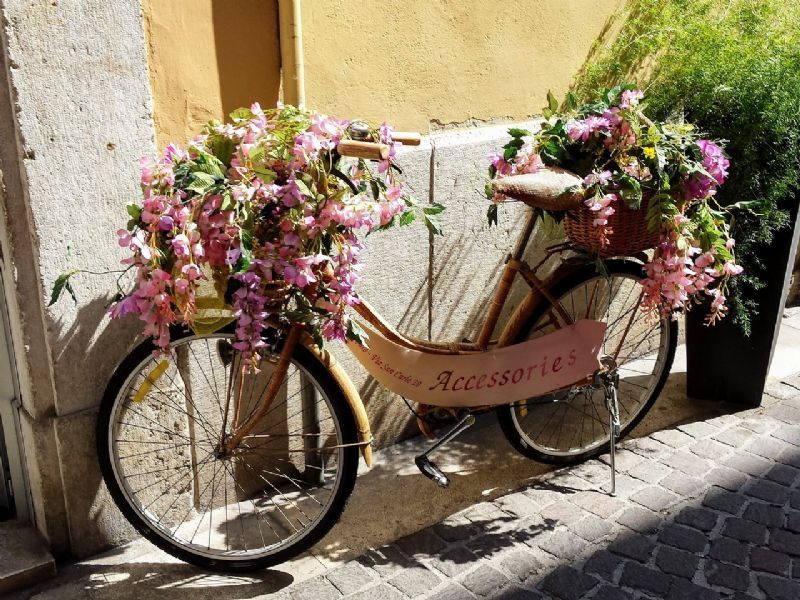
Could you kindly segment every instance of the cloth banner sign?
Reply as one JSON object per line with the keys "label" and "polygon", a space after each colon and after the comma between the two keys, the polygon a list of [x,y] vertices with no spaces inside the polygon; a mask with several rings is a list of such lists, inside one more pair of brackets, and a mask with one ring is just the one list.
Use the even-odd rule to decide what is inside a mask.
{"label": "cloth banner sign", "polygon": [[581,320],[576,323],[539,338],[512,345],[483,352],[453,355],[432,353],[410,349],[393,342],[361,323],[369,337],[367,348],[349,340],[348,345],[357,359],[371,375],[389,390],[409,399],[429,405],[448,407],[466,407],[503,404],[543,395],[586,380],[600,367],[599,358],[606,326],[601,321]]}

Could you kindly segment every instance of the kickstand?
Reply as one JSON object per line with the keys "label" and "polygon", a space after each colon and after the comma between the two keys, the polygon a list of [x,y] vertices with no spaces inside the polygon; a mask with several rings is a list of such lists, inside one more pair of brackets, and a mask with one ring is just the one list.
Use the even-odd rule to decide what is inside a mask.
{"label": "kickstand", "polygon": [[440,487],[445,488],[449,486],[449,478],[427,457],[434,451],[453,439],[475,423],[475,416],[471,413],[466,413],[456,424],[452,429],[423,453],[415,457],[415,464],[424,475],[432,480]]}
{"label": "kickstand", "polygon": [[616,441],[620,434],[621,425],[619,418],[619,410],[617,394],[617,389],[619,382],[619,377],[616,372],[612,375],[605,373],[599,376],[604,390],[606,406],[609,413],[609,449],[611,477],[610,495],[614,496],[616,492],[616,478],[615,457]]}

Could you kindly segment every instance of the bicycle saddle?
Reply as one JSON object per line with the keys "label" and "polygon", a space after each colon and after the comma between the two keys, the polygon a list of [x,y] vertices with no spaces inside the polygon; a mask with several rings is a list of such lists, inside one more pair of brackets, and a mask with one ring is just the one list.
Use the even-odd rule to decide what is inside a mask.
{"label": "bicycle saddle", "polygon": [[582,179],[574,173],[558,167],[544,167],[532,173],[512,175],[492,181],[492,186],[495,192],[516,200],[521,201],[532,207],[553,210],[570,210],[578,208],[583,201],[582,190],[578,188],[582,183]]}

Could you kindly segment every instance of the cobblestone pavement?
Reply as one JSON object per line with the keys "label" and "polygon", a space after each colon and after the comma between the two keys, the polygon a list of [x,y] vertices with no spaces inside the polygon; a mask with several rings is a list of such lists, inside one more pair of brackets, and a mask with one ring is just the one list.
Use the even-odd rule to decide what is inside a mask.
{"label": "cobblestone pavement", "polygon": [[547,475],[529,488],[469,508],[436,525],[372,551],[325,574],[285,588],[270,597],[282,600],[377,599],[434,598],[438,600],[486,598],[508,600],[545,598],[614,600],[649,598],[673,600],[762,598],[800,600],[800,374],[768,388],[761,408],[690,423],[621,444],[617,459],[618,474],[616,498],[599,491],[610,480],[606,457]]}

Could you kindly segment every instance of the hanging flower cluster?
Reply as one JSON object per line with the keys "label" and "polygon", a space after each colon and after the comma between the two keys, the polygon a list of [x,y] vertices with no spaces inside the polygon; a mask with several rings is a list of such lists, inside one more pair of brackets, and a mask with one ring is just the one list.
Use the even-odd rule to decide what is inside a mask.
{"label": "hanging flower cluster", "polygon": [[[112,318],[135,313],[145,323],[144,331],[162,349],[169,348],[169,327],[175,324],[193,326],[199,286],[213,282],[236,319],[236,347],[254,369],[265,348],[264,332],[269,318],[304,324],[317,341],[359,339],[358,327],[348,318],[347,308],[359,302],[356,288],[361,268],[359,256],[364,247],[357,234],[413,221],[418,211],[393,166],[396,143],[392,142],[392,129],[385,125],[370,130],[373,139],[390,145],[390,155],[373,169],[367,161],[341,159],[336,151],[338,143],[350,136],[349,122],[287,106],[265,111],[257,104],[231,113],[231,123],[212,122],[184,148],[169,146],[158,160],[142,160],[143,201],[127,206],[131,218],[126,229],[118,231],[119,244],[132,254],[122,262],[135,271],[134,288],[111,306]],[[436,207],[425,207],[422,215],[428,227],[435,227]]]}
{"label": "hanging flower cluster", "polygon": [[[599,98],[579,107],[573,95],[568,95],[564,112],[556,114],[560,104],[548,94],[549,105],[544,110],[546,120],[536,133],[520,129],[508,130],[513,139],[500,152],[490,156],[489,174],[491,179],[522,173],[531,173],[546,166],[560,166],[583,177],[582,189],[585,208],[592,212],[599,246],[607,246],[614,232],[608,221],[621,201],[631,208],[646,210],[649,231],[658,234],[658,245],[645,268],[646,278],[642,281],[645,307],[675,318],[705,296],[711,299],[707,323],[711,325],[726,314],[727,279],[742,272],[734,257],[735,241],[729,236],[728,215],[714,200],[717,189],[727,178],[729,162],[719,144],[700,137],[690,124],[653,123],[643,113],[644,93],[629,86],[620,86],[602,92]],[[489,209],[490,222],[496,219],[496,203],[507,199],[487,185],[487,197],[495,203]],[[564,214],[550,210],[550,215],[560,220]]]}

